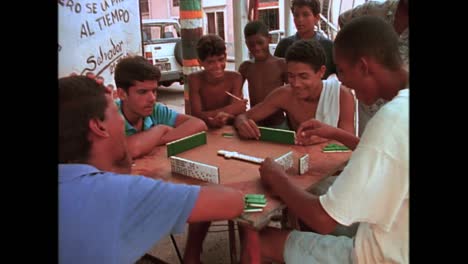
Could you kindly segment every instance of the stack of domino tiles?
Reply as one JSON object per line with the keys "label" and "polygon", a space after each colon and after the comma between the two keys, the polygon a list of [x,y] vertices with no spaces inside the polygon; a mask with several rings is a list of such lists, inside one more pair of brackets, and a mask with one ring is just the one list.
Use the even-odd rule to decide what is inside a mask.
{"label": "stack of domino tiles", "polygon": [[264,194],[246,194],[244,198],[244,212],[261,212],[266,205],[267,201]]}

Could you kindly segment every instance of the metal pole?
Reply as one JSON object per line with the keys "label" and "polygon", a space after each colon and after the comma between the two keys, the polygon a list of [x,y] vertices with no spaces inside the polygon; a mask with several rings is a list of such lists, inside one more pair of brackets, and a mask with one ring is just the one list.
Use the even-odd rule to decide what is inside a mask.
{"label": "metal pole", "polygon": [[291,11],[291,0],[282,0],[285,1],[284,8],[285,27],[285,36],[290,36],[294,34],[295,32],[295,27],[292,14]]}
{"label": "metal pole", "polygon": [[233,0],[234,26],[234,37],[235,59],[235,69],[238,70],[239,66],[243,61],[248,59],[248,50],[245,44],[245,39],[243,33],[243,29],[245,25],[246,25],[248,21],[247,16],[247,4],[246,0]]}

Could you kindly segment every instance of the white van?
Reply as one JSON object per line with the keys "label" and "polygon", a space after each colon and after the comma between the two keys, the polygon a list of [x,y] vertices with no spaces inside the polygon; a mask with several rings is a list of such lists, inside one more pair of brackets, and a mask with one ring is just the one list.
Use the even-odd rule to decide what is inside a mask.
{"label": "white van", "polygon": [[183,85],[182,56],[182,52],[180,26],[177,20],[171,19],[142,19],[142,36],[144,57],[154,65],[158,67],[161,72],[161,78],[159,84],[165,86],[169,86],[175,82],[179,82]]}

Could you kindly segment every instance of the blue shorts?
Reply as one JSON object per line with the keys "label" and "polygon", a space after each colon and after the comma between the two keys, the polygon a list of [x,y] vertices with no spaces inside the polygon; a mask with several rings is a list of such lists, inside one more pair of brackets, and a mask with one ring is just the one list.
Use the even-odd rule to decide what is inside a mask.
{"label": "blue shorts", "polygon": [[294,230],[288,236],[285,244],[285,248],[283,253],[285,262],[289,264],[300,263],[306,263],[310,264],[315,263],[326,264],[328,263],[333,264],[337,263],[342,264],[353,263],[353,256],[354,252],[353,247],[353,239],[345,236],[322,235],[311,232],[302,232]]}

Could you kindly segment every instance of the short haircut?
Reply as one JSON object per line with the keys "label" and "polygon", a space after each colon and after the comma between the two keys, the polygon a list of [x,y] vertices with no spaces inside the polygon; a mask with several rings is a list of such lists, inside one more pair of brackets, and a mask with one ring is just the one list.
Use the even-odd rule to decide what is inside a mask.
{"label": "short haircut", "polygon": [[321,66],[326,64],[326,59],[325,52],[321,44],[316,40],[298,40],[293,45],[288,48],[285,57],[286,62],[299,62],[304,63],[310,65],[312,69],[316,72],[320,69]]}
{"label": "short haircut", "polygon": [[373,58],[382,65],[391,70],[396,70],[400,68],[403,62],[400,56],[398,44],[399,38],[397,34],[391,25],[380,17],[372,16],[361,16],[363,17],[354,18],[339,31],[335,39],[334,47],[336,52],[338,52],[352,64],[356,63],[362,56],[368,56]]}
{"label": "short haircut", "polygon": [[212,56],[226,55],[226,48],[225,41],[217,35],[212,34],[208,34],[201,37],[198,42],[196,47],[198,58],[202,61],[204,61],[207,57]]}
{"label": "short haircut", "polygon": [[91,147],[91,143],[88,138],[89,128],[89,121],[93,119],[105,120],[105,112],[108,106],[106,98],[106,88],[101,84],[99,84],[94,80],[84,76],[72,76],[68,77],[60,78],[58,82],[59,96],[59,163],[85,163],[89,157],[89,152]]}
{"label": "short haircut", "polygon": [[246,38],[253,35],[260,34],[266,37],[269,37],[269,32],[267,26],[261,21],[249,21],[244,28],[244,37]]}
{"label": "short haircut", "polygon": [[119,61],[115,69],[115,73],[114,78],[117,88],[121,88],[127,92],[129,88],[134,85],[135,81],[141,82],[151,80],[159,81],[161,74],[158,68],[153,65],[148,60],[141,56],[129,56]]}
{"label": "short haircut", "polygon": [[299,7],[306,6],[310,8],[312,12],[315,16],[321,13],[321,5],[319,0],[293,0],[291,4],[291,12],[292,10],[293,12],[295,7]]}

